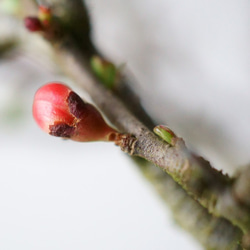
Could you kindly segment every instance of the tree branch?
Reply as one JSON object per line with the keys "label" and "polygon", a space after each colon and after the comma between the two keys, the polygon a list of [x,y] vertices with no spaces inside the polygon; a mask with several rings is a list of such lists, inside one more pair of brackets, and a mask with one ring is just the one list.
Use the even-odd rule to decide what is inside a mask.
{"label": "tree branch", "polygon": [[[139,156],[153,163],[171,175],[175,181],[179,183],[184,189],[196,199],[199,203],[195,201],[190,197],[170,178],[163,173],[154,175],[155,167],[145,167],[144,171],[150,173],[152,182],[159,188],[158,190],[164,199],[168,201],[171,207],[178,211],[177,219],[183,227],[189,230],[192,228],[197,236],[204,235],[201,242],[206,242],[207,247],[213,246],[209,242],[210,238],[214,240],[215,235],[220,235],[221,228],[226,230],[223,237],[225,244],[233,247],[229,249],[240,249],[237,243],[242,234],[237,227],[232,226],[232,223],[238,226],[245,232],[249,231],[250,227],[250,210],[248,204],[243,202],[236,197],[234,190],[234,180],[211,167],[210,163],[203,159],[192,154],[186,147],[184,141],[180,138],[176,138],[176,142],[174,147],[172,147],[151,132],[148,128],[152,129],[152,122],[144,112],[140,120],[139,119],[141,112],[137,112],[136,116],[132,114],[134,110],[128,97],[129,89],[123,92],[118,89],[115,94],[110,90],[105,89],[97,80],[93,74],[89,64],[89,58],[95,50],[87,36],[86,43],[82,49],[79,42],[81,40],[68,31],[70,29],[59,27],[63,33],[54,33],[55,29],[52,27],[46,31],[44,35],[54,47],[56,58],[63,68],[66,73],[70,76],[89,93],[95,103],[115,126],[122,132],[134,134],[137,140],[133,144],[129,151],[130,155]],[[211,234],[201,233],[196,228],[200,221],[201,215],[204,220],[201,224],[203,229],[207,226],[211,231]],[[188,206],[194,207],[191,212],[194,215],[193,224],[188,222]],[[176,195],[169,196],[173,198],[167,198],[167,193],[171,193],[176,194],[175,189],[178,193],[180,198],[179,200]],[[217,216],[226,218],[230,221],[220,218],[216,218],[209,215],[208,211]],[[138,99],[132,98],[137,104],[139,111],[141,108]],[[60,25],[66,26],[61,21],[60,23],[54,22],[55,26]],[[205,207],[203,209],[198,203]],[[129,107],[129,112],[125,106]],[[117,96],[122,99],[120,101]]]}
{"label": "tree branch", "polygon": [[143,160],[138,160],[140,169],[148,180],[152,183],[159,194],[171,209],[176,222],[184,229],[190,233],[204,246],[208,249],[243,249],[240,245],[242,236],[242,232],[239,228],[234,226],[226,219],[216,217],[212,215],[196,201],[190,196],[169,176],[160,169],[154,166],[149,163],[141,162]]}
{"label": "tree branch", "polygon": [[95,103],[115,126],[122,132],[133,134],[137,139],[130,150],[129,154],[141,157],[153,163],[168,173],[189,193],[213,214],[219,216],[226,218],[246,232],[250,229],[250,211],[248,207],[242,205],[234,196],[232,191],[234,180],[211,167],[210,163],[199,157],[196,156],[189,151],[181,138],[177,138],[174,148],[155,135],[134,116],[126,108],[111,91],[106,89],[97,81],[90,68],[88,61],[80,54],[75,45],[68,41],[55,47],[57,56],[65,72],[69,75],[89,93]]}

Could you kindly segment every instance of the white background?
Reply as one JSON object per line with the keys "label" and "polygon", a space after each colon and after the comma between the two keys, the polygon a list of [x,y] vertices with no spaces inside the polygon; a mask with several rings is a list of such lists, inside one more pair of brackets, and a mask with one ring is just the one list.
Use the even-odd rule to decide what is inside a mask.
{"label": "white background", "polygon": [[[87,249],[91,250],[108,249],[128,250],[133,249],[147,250],[164,249],[202,249],[191,237],[176,226],[169,211],[155,193],[149,183],[145,181],[128,157],[111,144],[105,143],[95,143],[81,144],[50,137],[39,130],[32,118],[31,109],[33,95],[38,87],[51,80],[67,80],[51,73],[47,67],[20,55],[14,60],[0,62],[0,231],[0,250],[33,249]],[[247,1],[205,1],[185,0],[174,1],[148,0],[119,1],[111,0],[92,0],[89,4],[94,25],[93,36],[98,47],[109,57],[119,64],[126,63],[128,69],[137,80],[134,86],[137,92],[142,95],[145,106],[160,122],[168,124],[188,141],[189,145],[212,161],[216,167],[233,172],[236,167],[250,162],[250,149],[249,80],[247,60],[249,55],[247,31]],[[15,115],[17,111],[22,111],[22,117]]]}

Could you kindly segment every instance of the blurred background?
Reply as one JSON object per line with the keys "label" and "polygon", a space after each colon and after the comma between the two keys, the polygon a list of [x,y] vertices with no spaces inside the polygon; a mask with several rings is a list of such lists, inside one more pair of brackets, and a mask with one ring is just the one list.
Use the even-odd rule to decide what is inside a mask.
{"label": "blurred background", "polygon": [[[50,49],[34,34],[29,34],[23,29],[19,34],[26,43],[10,54],[1,56],[0,63],[0,208],[0,249],[6,250],[23,249],[88,249],[92,250],[107,249],[127,250],[132,249],[202,249],[195,241],[175,224],[168,209],[129,158],[110,143],[78,143],[51,137],[40,131],[33,120],[31,110],[34,93],[41,85],[53,80],[66,82],[77,90],[76,85],[60,73],[50,59]],[[119,65],[125,63],[125,70],[133,80],[133,87],[140,97],[146,109],[158,123],[167,124],[179,135],[185,139],[190,148],[209,159],[215,167],[232,174],[240,167],[250,163],[250,119],[249,110],[250,100],[249,71],[248,2],[243,0],[200,1],[192,0],[129,0],[125,1],[111,0],[91,0],[87,1],[93,26],[93,39],[97,47],[110,59]],[[6,13],[12,12],[14,5],[23,2],[16,0],[0,0],[0,47],[6,37],[11,39],[16,30],[21,28],[6,17]]]}

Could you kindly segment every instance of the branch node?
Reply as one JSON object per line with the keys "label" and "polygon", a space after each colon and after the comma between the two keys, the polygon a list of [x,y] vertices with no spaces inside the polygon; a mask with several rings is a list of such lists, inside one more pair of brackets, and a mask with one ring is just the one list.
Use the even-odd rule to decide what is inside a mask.
{"label": "branch node", "polygon": [[133,155],[135,143],[136,143],[137,139],[134,135],[128,134],[118,134],[118,135],[115,141],[115,144],[121,148],[121,150],[131,155]]}

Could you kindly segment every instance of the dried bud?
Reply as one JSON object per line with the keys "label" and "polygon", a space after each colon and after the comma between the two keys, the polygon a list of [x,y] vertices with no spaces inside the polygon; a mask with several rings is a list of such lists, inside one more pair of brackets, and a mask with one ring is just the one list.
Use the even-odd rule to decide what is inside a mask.
{"label": "dried bud", "polygon": [[171,145],[174,146],[175,142],[175,140],[174,140],[177,136],[175,134],[171,129],[164,125],[159,125],[157,126],[153,129],[154,133],[161,137],[164,140]]}
{"label": "dried bud", "polygon": [[26,17],[24,20],[25,27],[30,31],[33,32],[39,31],[43,30],[43,29],[42,25],[40,21],[37,17]]}
{"label": "dried bud", "polygon": [[115,141],[119,133],[107,125],[100,113],[93,105],[84,102],[78,95],[65,85],[60,83],[54,82],[43,86],[35,94],[33,106],[33,115],[38,125],[46,132],[52,135],[71,139],[77,141],[85,142],[90,141]]}

